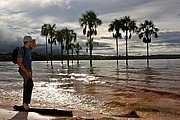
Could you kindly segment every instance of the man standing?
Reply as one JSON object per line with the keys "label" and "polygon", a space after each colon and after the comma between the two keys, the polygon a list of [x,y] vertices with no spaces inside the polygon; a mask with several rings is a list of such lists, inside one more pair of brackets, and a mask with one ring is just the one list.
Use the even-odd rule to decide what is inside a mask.
{"label": "man standing", "polygon": [[31,38],[31,36],[25,36],[23,40],[24,44],[24,46],[20,48],[18,54],[17,63],[19,66],[19,72],[22,77],[23,77],[24,81],[23,88],[24,86],[23,91],[23,105],[25,109],[25,110],[29,110],[30,108],[29,103],[30,105],[32,92],[33,87],[32,72],[31,55],[31,50],[36,48],[36,44],[34,39]]}

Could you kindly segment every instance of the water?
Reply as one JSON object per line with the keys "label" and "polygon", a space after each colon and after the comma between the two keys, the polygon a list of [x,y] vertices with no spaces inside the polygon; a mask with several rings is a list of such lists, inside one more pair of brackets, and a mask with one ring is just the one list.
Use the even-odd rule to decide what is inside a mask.
{"label": "water", "polygon": [[[44,61],[37,61],[33,62],[33,72],[34,86],[32,100],[32,104],[36,106],[41,106],[57,108],[74,109],[82,110],[87,111],[92,111],[98,113],[111,114],[117,114],[121,113],[130,108],[134,108],[140,105],[142,106],[145,104],[151,106],[161,97],[164,98],[160,101],[166,101],[173,105],[175,103],[172,100],[179,105],[180,88],[180,59],[164,59],[160,60],[151,60],[149,69],[146,66],[146,60],[130,60],[128,68],[125,65],[125,61],[119,61],[119,66],[117,66],[115,60],[97,60],[93,61],[93,68],[89,68],[89,61],[81,61],[78,67],[74,60],[74,65],[71,64],[69,69],[68,69],[65,61],[63,66],[60,61],[53,61],[54,68],[52,70],[49,62],[49,65]],[[22,79],[18,72],[18,66],[10,62],[0,62],[0,93],[7,96],[9,98],[15,99],[20,103],[22,100]],[[167,106],[161,104],[157,107],[164,107],[173,109],[172,106]],[[178,106],[176,106],[176,110],[180,110]],[[148,95],[157,96],[152,98]],[[152,100],[151,103],[145,99]]]}

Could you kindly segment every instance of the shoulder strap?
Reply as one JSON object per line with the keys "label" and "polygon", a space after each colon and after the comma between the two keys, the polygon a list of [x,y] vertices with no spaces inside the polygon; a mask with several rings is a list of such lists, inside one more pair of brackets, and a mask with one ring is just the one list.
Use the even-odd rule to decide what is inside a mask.
{"label": "shoulder strap", "polygon": [[22,47],[24,51],[23,60],[26,54],[26,50],[24,46]]}

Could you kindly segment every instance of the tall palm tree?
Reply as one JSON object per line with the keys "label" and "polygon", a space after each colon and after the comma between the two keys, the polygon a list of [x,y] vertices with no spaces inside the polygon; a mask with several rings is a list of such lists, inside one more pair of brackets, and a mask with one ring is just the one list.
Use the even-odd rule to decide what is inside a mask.
{"label": "tall palm tree", "polygon": [[87,49],[86,50],[88,53],[88,49],[91,44],[92,46],[92,50],[95,44],[97,47],[99,43],[98,42],[94,42],[92,37],[91,40],[89,38],[86,43]]}
{"label": "tall palm tree", "polygon": [[75,45],[75,49],[77,56],[77,63],[79,66],[79,52],[82,48],[79,43],[76,43]]}
{"label": "tall palm tree", "polygon": [[62,31],[65,31],[64,36],[64,38],[66,42],[66,47],[68,59],[67,61],[68,65],[69,68],[69,51],[71,42],[74,41],[75,42],[77,37],[76,33],[72,30],[70,30],[66,28]]}
{"label": "tall palm tree", "polygon": [[[64,36],[63,38],[64,33],[65,33],[63,29],[61,30],[57,30],[56,32],[56,36],[55,34],[57,42],[59,42],[59,43],[61,47],[60,46],[61,52],[61,56],[63,56],[64,44],[63,45],[64,40]],[[62,63],[63,65],[63,61],[62,59]]]}
{"label": "tall palm tree", "polygon": [[153,36],[156,38],[158,38],[158,34],[157,34],[159,30],[160,29],[156,28],[152,20],[145,20],[144,23],[141,23],[138,30],[137,31],[138,35],[139,33],[139,39],[143,39],[143,42],[147,44],[147,67],[149,67],[149,42],[150,44]]}
{"label": "tall palm tree", "polygon": [[117,39],[116,40],[116,44],[117,56],[117,66],[118,64],[118,55],[119,57],[118,50],[118,38],[122,39],[120,38],[122,38],[120,31],[120,30],[122,27],[122,22],[120,20],[116,19],[114,21],[113,20],[109,26],[109,27],[108,31],[111,32],[115,31],[115,33],[113,33],[113,38]]}
{"label": "tall palm tree", "polygon": [[92,10],[89,11],[86,11],[86,12],[82,14],[81,18],[79,18],[79,21],[80,25],[83,29],[83,33],[85,36],[86,34],[88,38],[89,36],[89,40],[92,41],[92,42],[90,42],[89,48],[90,52],[90,67],[92,67],[92,54],[93,44],[90,44],[93,43],[93,38],[92,40],[92,35],[97,35],[97,27],[101,25],[102,23],[102,22],[98,17],[97,19],[97,14]]}
{"label": "tall palm tree", "polygon": [[126,64],[128,67],[128,47],[127,40],[130,39],[131,39],[132,35],[132,33],[136,32],[136,30],[138,27],[136,25],[136,21],[131,19],[130,16],[125,16],[121,18],[122,26],[122,28],[121,28],[124,33],[125,31],[126,36],[125,34],[126,44]]}
{"label": "tall palm tree", "polygon": [[51,44],[51,67],[53,67],[52,62],[52,53],[53,55],[52,48],[52,44],[55,43],[56,45],[55,36],[56,31],[55,33],[56,25],[57,24],[51,24],[53,25],[49,24],[48,27],[48,34],[50,38],[49,40],[48,38],[48,43]]}
{"label": "tall palm tree", "polygon": [[[48,38],[47,40],[48,36],[48,26],[50,25],[45,23],[41,28],[41,36],[45,36],[46,44],[46,57],[47,59],[48,49],[47,51],[47,46],[48,40],[47,42]],[[47,62],[48,64],[48,59]]]}

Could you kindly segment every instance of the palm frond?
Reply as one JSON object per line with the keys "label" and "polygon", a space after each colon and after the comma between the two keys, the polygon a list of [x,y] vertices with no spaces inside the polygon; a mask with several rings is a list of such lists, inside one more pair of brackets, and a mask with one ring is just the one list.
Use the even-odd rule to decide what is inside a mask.
{"label": "palm frond", "polygon": [[139,29],[138,30],[139,38],[141,39],[143,36],[143,42],[148,43],[152,42],[151,41],[152,36],[154,35],[155,38],[159,37],[158,36],[157,31],[158,33],[159,29],[155,27],[155,26],[152,20],[145,20],[144,23],[141,23]]}

